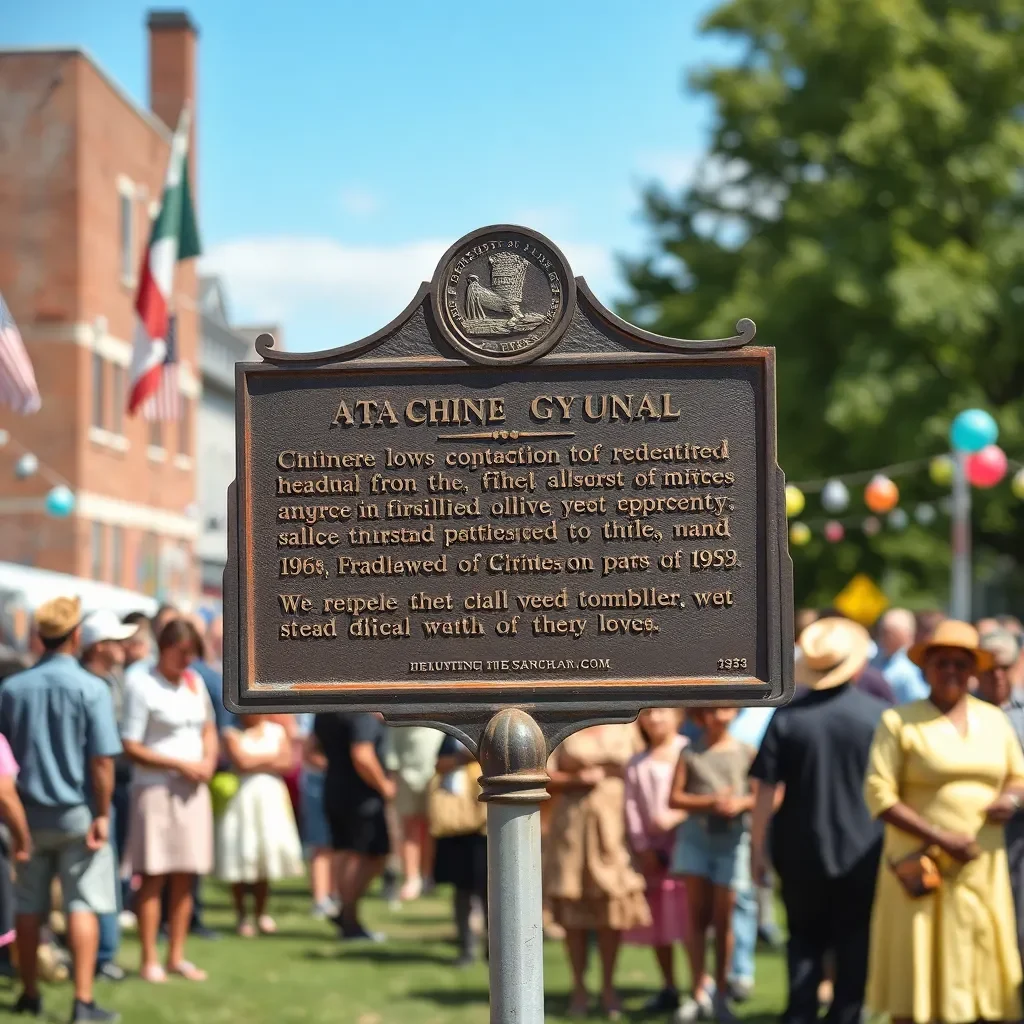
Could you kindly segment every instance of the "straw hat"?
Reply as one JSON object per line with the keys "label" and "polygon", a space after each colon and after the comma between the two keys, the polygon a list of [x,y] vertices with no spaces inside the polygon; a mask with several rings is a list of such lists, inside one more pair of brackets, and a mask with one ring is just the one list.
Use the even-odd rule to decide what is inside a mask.
{"label": "straw hat", "polygon": [[83,615],[80,598],[58,597],[42,604],[35,610],[34,617],[36,628],[40,637],[45,640],[55,640],[69,635],[80,623]]}
{"label": "straw hat", "polygon": [[860,672],[867,662],[870,648],[870,637],[865,629],[853,621],[837,617],[818,619],[806,627],[800,637],[795,672],[796,683],[814,690],[830,689],[848,682]]}
{"label": "straw hat", "polygon": [[909,649],[908,656],[915,665],[922,666],[929,651],[935,648],[958,648],[970,652],[975,658],[977,671],[987,671],[993,667],[994,661],[992,653],[980,646],[979,635],[976,629],[968,623],[952,619],[948,619],[939,624],[929,641],[916,644]]}

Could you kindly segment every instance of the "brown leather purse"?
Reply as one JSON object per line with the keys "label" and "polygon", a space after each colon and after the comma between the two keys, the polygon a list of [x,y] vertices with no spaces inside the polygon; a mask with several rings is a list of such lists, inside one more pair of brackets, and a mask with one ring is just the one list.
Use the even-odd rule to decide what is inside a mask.
{"label": "brown leather purse", "polygon": [[927,846],[908,855],[897,861],[890,861],[889,866],[909,896],[914,899],[918,899],[938,891],[941,887],[942,881],[938,866],[940,851],[937,846]]}

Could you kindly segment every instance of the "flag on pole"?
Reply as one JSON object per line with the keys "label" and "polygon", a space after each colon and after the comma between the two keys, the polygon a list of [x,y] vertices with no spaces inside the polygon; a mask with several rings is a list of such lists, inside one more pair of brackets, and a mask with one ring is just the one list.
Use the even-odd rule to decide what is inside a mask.
{"label": "flag on pole", "polygon": [[41,406],[41,400],[32,364],[19,331],[1,293],[0,296],[0,401],[21,415],[37,412]]}
{"label": "flag on pole", "polygon": [[177,421],[181,414],[181,400],[179,386],[179,367],[177,355],[176,327],[177,323],[176,314],[169,314],[165,343],[165,353],[158,385],[156,390],[141,406],[142,418],[148,421]]}
{"label": "flag on pole", "polygon": [[187,106],[182,112],[172,143],[160,210],[153,224],[146,252],[143,259],[135,305],[137,321],[129,383],[128,413],[133,416],[158,390],[167,366],[168,330],[175,266],[178,261],[197,256],[201,251],[189,184],[187,164],[190,112]]}

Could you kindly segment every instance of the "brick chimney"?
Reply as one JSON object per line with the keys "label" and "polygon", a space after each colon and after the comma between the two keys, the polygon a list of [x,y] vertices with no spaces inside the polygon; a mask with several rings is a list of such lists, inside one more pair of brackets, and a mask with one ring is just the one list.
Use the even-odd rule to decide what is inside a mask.
{"label": "brick chimney", "polygon": [[149,12],[147,24],[149,35],[150,109],[172,132],[175,128],[181,111],[187,101],[191,104],[193,114],[189,156],[191,182],[195,188],[196,149],[195,144],[196,105],[196,56],[198,29],[188,13],[183,10],[154,10]]}

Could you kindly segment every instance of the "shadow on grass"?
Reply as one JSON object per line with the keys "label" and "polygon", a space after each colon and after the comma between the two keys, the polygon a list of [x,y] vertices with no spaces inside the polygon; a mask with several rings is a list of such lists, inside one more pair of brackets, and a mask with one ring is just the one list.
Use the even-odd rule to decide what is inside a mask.
{"label": "shadow on grass", "polygon": [[358,960],[369,963],[390,964],[406,964],[425,963],[443,964],[450,967],[454,965],[454,957],[429,950],[413,950],[382,946],[369,946],[359,947],[347,945],[341,945],[329,950],[306,950],[301,955],[303,959],[314,961]]}
{"label": "shadow on grass", "polygon": [[408,995],[412,998],[431,1002],[437,1005],[452,1008],[473,1005],[487,1005],[489,998],[489,989],[485,986],[481,987],[454,989],[425,989],[411,990]]}
{"label": "shadow on grass", "polygon": [[[431,1002],[450,1009],[478,1004],[486,1005],[489,1001],[489,989],[485,986],[459,989],[422,989],[412,990],[408,993],[409,997]],[[568,1016],[570,997],[569,993],[556,993],[545,996],[545,1017],[563,1018]],[[627,1003],[639,1003],[651,995],[650,989],[626,987],[618,989],[620,997]],[[630,1018],[645,1019],[650,1016],[660,1020],[665,1015],[661,1014],[650,1015],[643,1014],[638,1006],[627,1009],[625,1016]],[[776,1018],[766,1015],[744,1019],[752,1024],[773,1024]],[[593,1002],[595,1013],[597,1012],[597,1002],[596,997]]]}

